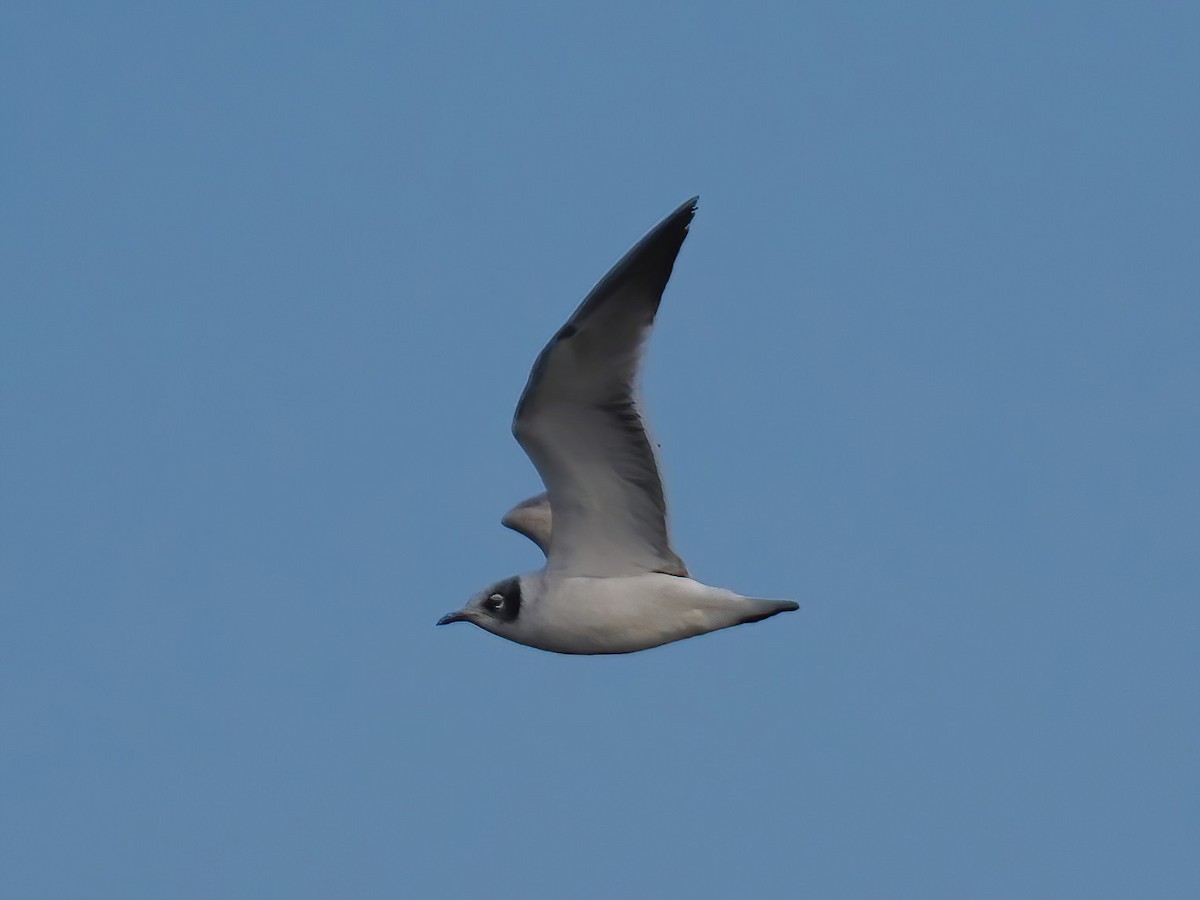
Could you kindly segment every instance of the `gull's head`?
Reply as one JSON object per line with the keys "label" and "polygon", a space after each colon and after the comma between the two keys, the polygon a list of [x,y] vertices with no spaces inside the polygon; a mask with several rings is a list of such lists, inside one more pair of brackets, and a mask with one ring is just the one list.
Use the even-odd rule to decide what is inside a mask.
{"label": "gull's head", "polygon": [[443,616],[436,624],[443,625],[462,621],[471,623],[499,635],[509,636],[515,628],[521,609],[522,600],[521,577],[513,576],[496,583],[474,596],[461,610]]}

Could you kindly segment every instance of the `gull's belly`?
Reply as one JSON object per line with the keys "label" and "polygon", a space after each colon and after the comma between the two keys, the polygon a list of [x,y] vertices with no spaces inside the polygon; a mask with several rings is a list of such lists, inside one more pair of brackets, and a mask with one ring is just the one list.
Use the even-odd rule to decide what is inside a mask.
{"label": "gull's belly", "polygon": [[609,578],[574,577],[553,583],[529,613],[522,641],[541,649],[570,654],[606,654],[634,652],[733,625],[742,619],[744,599],[731,592],[707,586],[684,577],[651,573],[633,576]]}

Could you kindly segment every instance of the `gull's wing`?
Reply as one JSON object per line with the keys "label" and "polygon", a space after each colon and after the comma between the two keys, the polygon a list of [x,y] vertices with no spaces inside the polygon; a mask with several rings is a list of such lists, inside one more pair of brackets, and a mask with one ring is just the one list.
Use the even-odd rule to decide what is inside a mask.
{"label": "gull's wing", "polygon": [[508,511],[502,519],[501,524],[529,538],[548,556],[549,552],[551,533],[551,509],[548,494],[544,492],[522,502]]}
{"label": "gull's wing", "polygon": [[558,575],[614,576],[653,572],[687,575],[684,564],[669,544],[664,493],[652,444],[641,421],[635,396],[642,352],[698,199],[694,197],[667,217],[626,254],[593,289],[537,358],[513,420],[513,433],[538,470],[547,489],[553,521],[547,568]]}

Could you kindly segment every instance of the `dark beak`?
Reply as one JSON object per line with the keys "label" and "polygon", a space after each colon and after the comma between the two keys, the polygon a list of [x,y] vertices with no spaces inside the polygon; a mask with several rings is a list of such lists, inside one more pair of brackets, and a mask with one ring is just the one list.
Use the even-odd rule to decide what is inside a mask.
{"label": "dark beak", "polygon": [[468,617],[463,612],[459,611],[445,615],[438,620],[436,624],[438,626],[450,624],[455,622],[468,621]]}

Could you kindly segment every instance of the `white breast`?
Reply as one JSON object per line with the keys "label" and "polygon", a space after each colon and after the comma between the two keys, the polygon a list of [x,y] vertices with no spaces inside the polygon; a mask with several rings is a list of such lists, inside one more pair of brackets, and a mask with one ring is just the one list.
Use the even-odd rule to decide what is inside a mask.
{"label": "white breast", "polygon": [[520,627],[509,637],[537,648],[561,653],[582,654],[624,653],[645,649],[733,625],[745,620],[751,602],[729,591],[710,587],[685,577],[652,573],[621,577],[546,579],[543,584],[545,592],[522,608]]}

